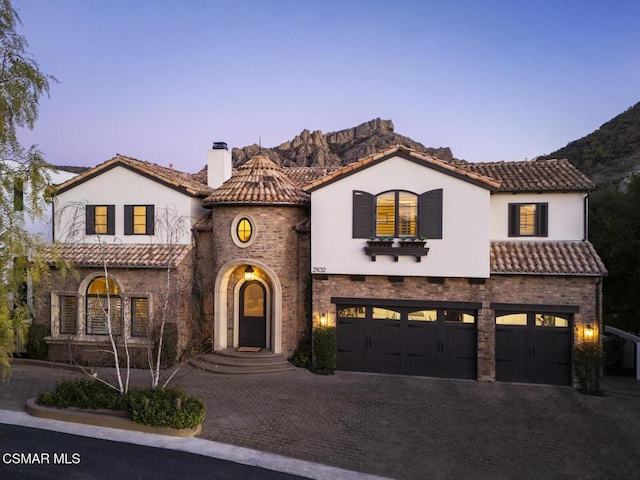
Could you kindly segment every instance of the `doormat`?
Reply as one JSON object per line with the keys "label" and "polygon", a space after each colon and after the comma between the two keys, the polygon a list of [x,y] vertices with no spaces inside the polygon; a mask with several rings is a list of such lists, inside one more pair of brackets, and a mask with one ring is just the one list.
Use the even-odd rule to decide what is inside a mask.
{"label": "doormat", "polygon": [[235,351],[242,352],[260,352],[262,349],[262,347],[240,347]]}

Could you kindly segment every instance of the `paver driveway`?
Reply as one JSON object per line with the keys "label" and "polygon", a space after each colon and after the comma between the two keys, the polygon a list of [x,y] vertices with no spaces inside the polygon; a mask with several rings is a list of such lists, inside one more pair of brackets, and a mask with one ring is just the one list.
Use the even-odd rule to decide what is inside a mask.
{"label": "paver driveway", "polygon": [[[363,472],[401,479],[452,478],[533,478],[638,478],[640,474],[640,385],[631,379],[625,383],[630,389],[602,397],[585,396],[570,388],[361,374],[340,372],[332,376],[317,376],[303,370],[264,375],[232,376],[216,375],[186,366],[177,373],[173,383],[204,399],[207,405],[207,416],[201,437],[207,439]],[[63,377],[77,374],[31,366],[15,365],[11,385],[0,387],[0,408],[21,409],[20,396],[31,395],[41,387],[50,386]],[[136,371],[136,382],[144,382],[149,373]]]}

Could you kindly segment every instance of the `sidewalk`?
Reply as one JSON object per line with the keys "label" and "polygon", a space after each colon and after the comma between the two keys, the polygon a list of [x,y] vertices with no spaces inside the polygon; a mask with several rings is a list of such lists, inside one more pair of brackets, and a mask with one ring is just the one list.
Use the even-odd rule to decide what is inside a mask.
{"label": "sidewalk", "polygon": [[[171,382],[204,399],[207,406],[207,415],[200,438],[223,444],[344,469],[399,479],[450,478],[633,478],[640,469],[640,383],[632,379],[605,379],[604,387],[612,392],[604,397],[585,396],[570,388],[363,374],[340,372],[332,376],[318,376],[301,369],[279,374],[236,376],[215,375],[184,366]],[[15,364],[10,388],[0,391],[0,409],[21,410],[25,398],[54,385],[63,377],[81,378],[82,374]],[[135,371],[135,381],[148,383],[148,372]]]}

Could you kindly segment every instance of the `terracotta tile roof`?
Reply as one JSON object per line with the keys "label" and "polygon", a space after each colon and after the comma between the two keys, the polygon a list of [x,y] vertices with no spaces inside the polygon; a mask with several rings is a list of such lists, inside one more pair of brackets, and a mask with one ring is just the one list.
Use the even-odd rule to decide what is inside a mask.
{"label": "terracotta tile roof", "polygon": [[57,244],[54,247],[64,259],[80,267],[102,267],[104,261],[109,267],[154,268],[167,268],[170,262],[172,267],[177,266],[187,255],[191,249],[191,245],[128,244],[117,243],[111,244],[93,243],[89,244],[75,243]]}
{"label": "terracotta tile roof", "polygon": [[308,203],[309,195],[305,193],[292,182],[280,167],[264,156],[259,155],[254,157],[238,168],[231,177],[203,201],[204,206],[227,204],[272,205],[296,205]]}
{"label": "terracotta tile roof", "polygon": [[553,275],[597,276],[606,276],[606,268],[590,242],[584,241],[493,241],[490,248],[490,266],[492,274],[520,274]]}
{"label": "terracotta tile roof", "polygon": [[[334,172],[342,168],[338,166],[322,167],[289,167],[285,166],[281,167],[284,174],[288,177],[291,182],[300,187]],[[206,184],[208,180],[208,169],[206,164],[200,171],[190,175],[196,180]],[[236,174],[237,169],[233,167],[233,174]]]}
{"label": "terracotta tile roof", "polygon": [[505,192],[534,191],[580,191],[593,189],[594,185],[589,179],[566,160],[553,160],[542,160],[515,162],[465,163],[460,166],[481,175],[500,180],[501,185],[498,191]]}
{"label": "terracotta tile roof", "polygon": [[204,197],[214,191],[207,184],[199,181],[192,175],[170,168],[165,167],[152,163],[117,154],[115,157],[61,184],[57,187],[58,193],[65,191],[98,175],[102,172],[120,165],[131,169],[143,175],[165,184],[171,187],[193,196]]}
{"label": "terracotta tile roof", "polygon": [[283,170],[286,175],[293,183],[301,188],[306,185],[312,182],[322,178],[337,171],[343,167],[337,167],[284,167]]}
{"label": "terracotta tile roof", "polygon": [[334,181],[343,176],[348,175],[375,162],[383,161],[388,158],[397,155],[419,162],[443,172],[459,177],[493,190],[497,189],[500,185],[500,181],[488,177],[455,164],[434,158],[404,146],[397,145],[386,149],[343,167],[338,170],[308,184],[303,187],[304,191],[309,192]]}

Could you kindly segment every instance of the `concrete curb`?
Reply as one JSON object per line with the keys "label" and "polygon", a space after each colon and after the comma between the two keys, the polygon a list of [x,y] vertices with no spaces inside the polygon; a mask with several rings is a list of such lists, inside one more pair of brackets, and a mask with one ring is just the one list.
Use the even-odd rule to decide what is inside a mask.
{"label": "concrete curb", "polygon": [[201,431],[203,426],[199,425],[190,429],[178,429],[163,427],[156,427],[145,425],[136,424],[132,420],[117,413],[109,413],[102,411],[93,412],[74,409],[64,409],[41,406],[36,403],[36,397],[26,400],[25,410],[29,415],[37,417],[96,426],[113,428],[184,438],[197,436]]}
{"label": "concrete curb", "polygon": [[5,410],[0,410],[0,423],[41,429],[105,440],[141,445],[187,452],[242,464],[290,474],[318,480],[392,480],[387,477],[382,477],[338,468],[260,451],[193,437],[189,438],[181,438],[155,435],[144,432],[128,432],[123,430],[56,420],[45,419],[31,416],[24,412]]}

